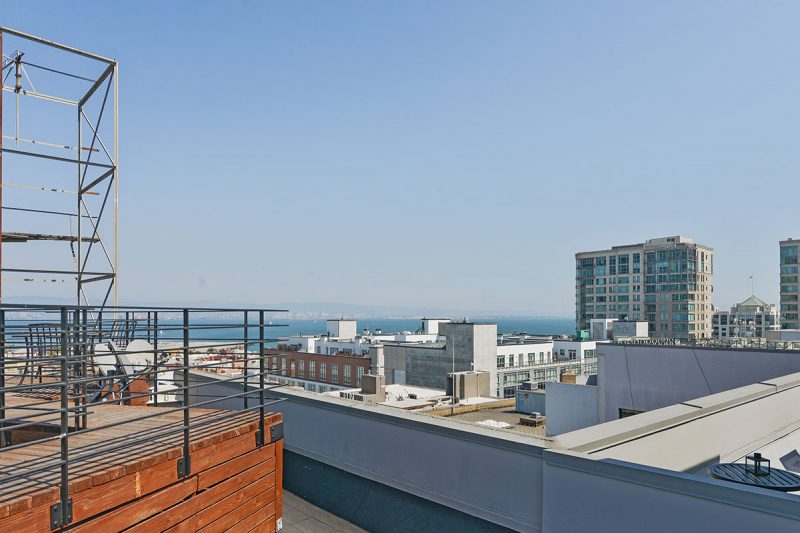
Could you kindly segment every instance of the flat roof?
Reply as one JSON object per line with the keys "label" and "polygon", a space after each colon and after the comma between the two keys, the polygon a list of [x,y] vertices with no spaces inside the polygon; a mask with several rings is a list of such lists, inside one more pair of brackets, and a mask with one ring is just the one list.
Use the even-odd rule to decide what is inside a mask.
{"label": "flat roof", "polygon": [[528,418],[527,414],[515,412],[513,406],[482,409],[444,417],[436,416],[436,418],[443,418],[447,420],[456,421],[491,429],[510,432],[524,435],[546,437],[545,425],[536,427],[520,425],[520,418]]}

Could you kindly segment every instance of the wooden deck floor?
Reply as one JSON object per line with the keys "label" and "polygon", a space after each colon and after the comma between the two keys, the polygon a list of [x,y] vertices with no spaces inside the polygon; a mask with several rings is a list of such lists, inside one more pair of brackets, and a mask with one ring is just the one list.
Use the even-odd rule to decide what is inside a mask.
{"label": "wooden deck floor", "polygon": [[[169,408],[115,405],[90,406],[89,429],[112,424],[123,424],[69,436],[70,460],[70,488],[74,519],[63,529],[82,531],[100,527],[103,531],[173,531],[273,530],[281,512],[282,439],[258,448],[256,444],[258,413],[204,409],[191,409],[190,475],[178,478],[178,460],[183,456],[183,413]],[[60,441],[56,438],[10,451],[0,449],[0,531],[50,531],[50,507],[59,499]],[[21,416],[26,412],[15,407],[32,400],[8,396],[6,418]],[[265,421],[266,426],[281,423],[281,414],[269,414]],[[12,444],[32,437],[21,432],[12,438]],[[42,425],[43,436],[50,429]]]}

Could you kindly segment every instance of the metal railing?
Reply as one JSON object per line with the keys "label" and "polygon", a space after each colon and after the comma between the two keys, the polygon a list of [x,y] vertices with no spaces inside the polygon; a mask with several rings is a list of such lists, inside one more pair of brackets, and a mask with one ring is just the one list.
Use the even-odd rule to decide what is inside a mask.
{"label": "metal railing", "polygon": [[726,348],[737,349],[772,350],[800,350],[800,341],[782,341],[770,340],[763,338],[752,338],[730,337],[726,338],[692,339],[694,340],[664,338],[619,338],[613,341],[612,344],[626,344],[662,346],[691,347]]}
{"label": "metal railing", "polygon": [[[80,462],[81,476],[94,467],[91,460],[159,442],[182,448],[182,456],[178,461],[178,477],[191,475],[191,443],[231,418],[231,410],[208,411],[222,405],[257,415],[256,441],[259,446],[271,443],[264,426],[268,406],[278,401],[266,397],[269,390],[280,385],[267,379],[267,374],[283,372],[266,352],[267,345],[277,340],[266,337],[266,329],[282,325],[270,322],[273,315],[284,310],[192,308],[43,306],[1,304],[0,309],[0,504],[57,486],[60,498],[51,508],[51,528],[61,527],[72,522],[70,483],[77,477],[73,467]],[[207,394],[205,387],[220,382],[242,383],[241,392],[225,396]],[[191,380],[192,371],[218,374],[213,380]],[[159,420],[152,430],[142,431],[138,425],[146,420]],[[112,405],[151,406],[137,410],[106,408]],[[125,438],[115,437],[126,424]]]}

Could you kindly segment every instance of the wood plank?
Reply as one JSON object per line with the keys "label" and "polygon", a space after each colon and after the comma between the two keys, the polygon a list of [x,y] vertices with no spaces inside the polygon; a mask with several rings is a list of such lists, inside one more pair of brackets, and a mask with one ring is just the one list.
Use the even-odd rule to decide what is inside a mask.
{"label": "wood plank", "polygon": [[50,528],[49,505],[47,506],[39,506],[3,519],[0,523],[0,531],[7,531],[12,532],[23,531],[27,533],[50,533]]}
{"label": "wood plank", "polygon": [[207,488],[255,465],[274,458],[275,452],[275,445],[271,444],[256,449],[245,454],[198,473],[198,483],[199,491]]}
{"label": "wood plank", "polygon": [[274,512],[274,502],[254,513],[230,528],[227,533],[243,533],[253,531],[257,531],[261,533],[268,531],[275,531],[276,518]]}
{"label": "wood plank", "polygon": [[274,477],[274,472],[270,472],[265,476],[262,468],[256,466],[245,471],[235,477],[218,484],[211,488],[197,494],[188,500],[170,508],[159,514],[133,527],[129,531],[137,533],[149,533],[153,531],[164,531],[192,517],[202,509],[211,505],[259,479],[270,476]]}
{"label": "wood plank", "polygon": [[215,521],[198,530],[198,533],[211,533],[219,531],[226,531],[251,515],[243,516],[242,511],[252,514],[265,507],[270,505],[274,505],[274,487],[270,487],[258,494],[249,501],[243,504],[241,511],[234,510],[226,514]]}
{"label": "wood plank", "polygon": [[230,528],[227,532],[246,532],[257,531],[260,533],[275,532],[276,518],[274,514],[274,503],[272,503]]}
{"label": "wood plank", "polygon": [[134,475],[136,476],[137,496],[143,496],[161,488],[177,482],[181,479],[178,476],[178,458],[155,466],[138,471]]}
{"label": "wood plank", "polygon": [[197,487],[197,478],[195,476],[165,488],[154,493],[140,498],[128,504],[86,522],[78,526],[75,531],[81,533],[97,532],[97,530],[110,532],[119,531],[132,526],[177,504],[196,493]]}
{"label": "wood plank", "polygon": [[198,473],[213,467],[256,449],[255,432],[249,432],[242,435],[232,438],[209,447],[201,449],[191,454],[192,458],[192,473]]}
{"label": "wood plank", "polygon": [[[241,518],[257,510],[244,504],[265,491],[272,491],[274,487],[274,475],[268,474],[263,477],[209,506],[200,510],[193,516],[168,530],[171,533],[190,533],[198,530],[229,513],[233,513]],[[274,499],[274,495],[270,495],[270,499]]]}
{"label": "wood plank", "polygon": [[138,497],[136,479],[136,475],[128,475],[101,485],[76,493],[72,495],[73,505],[73,521],[78,522],[86,519],[135,499]]}
{"label": "wood plank", "polygon": [[[183,413],[155,407],[100,404],[90,406],[90,428],[124,421],[124,424],[69,437],[70,453],[70,493],[73,499],[73,522],[88,520],[102,513],[114,513],[154,493],[167,498],[161,491],[186,481],[177,479],[177,460],[182,454],[182,435],[180,431],[133,443],[127,449],[114,449],[130,438],[160,432],[183,424]],[[210,409],[193,409],[190,416],[194,426],[191,433],[192,471],[202,475],[203,486],[198,485],[200,477],[193,477],[198,497],[217,489],[214,493],[202,498],[225,498],[216,486],[223,485],[259,465],[262,469],[273,470],[277,467],[276,444],[256,448],[255,433],[258,427],[258,413],[230,413],[230,417],[218,418],[223,411]],[[7,452],[0,451],[0,471],[7,475],[36,468],[41,470],[0,489],[0,531],[20,529],[49,531],[49,508],[58,498],[59,468],[59,442],[35,442],[24,448]],[[283,419],[279,413],[265,415],[265,423],[277,423]],[[155,409],[164,409],[165,415],[147,419],[140,419]],[[16,399],[18,406],[31,399]],[[282,476],[272,475],[275,480],[282,482]],[[25,408],[16,408],[24,416]]]}
{"label": "wood plank", "polygon": [[283,477],[283,448],[284,440],[280,439],[275,443],[276,449],[276,500],[275,509],[276,519],[280,519],[283,515],[282,511]]}

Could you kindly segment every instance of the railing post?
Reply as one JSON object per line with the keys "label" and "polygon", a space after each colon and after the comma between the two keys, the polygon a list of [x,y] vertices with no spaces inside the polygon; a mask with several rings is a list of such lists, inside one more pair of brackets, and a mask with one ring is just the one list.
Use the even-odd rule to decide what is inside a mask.
{"label": "railing post", "polygon": [[184,308],[183,313],[183,416],[184,427],[183,430],[183,457],[179,462],[179,477],[184,477],[189,475],[191,470],[190,463],[190,416],[189,407],[190,403],[189,388],[189,310]]}
{"label": "railing post", "polygon": [[60,502],[51,508],[51,528],[61,527],[71,522],[72,518],[72,508],[69,496],[69,449],[68,445],[69,417],[69,392],[68,357],[69,349],[68,318],[67,307],[62,307],[60,313],[60,337],[60,379],[61,385],[60,396],[60,419],[61,423],[60,432]]}
{"label": "railing post", "polygon": [[158,342],[158,313],[156,310],[153,314],[153,337],[154,357],[153,361],[154,367],[154,373],[153,398],[154,406],[158,407],[158,393],[159,371]]}
{"label": "railing post", "polygon": [[265,402],[265,363],[264,359],[265,355],[264,316],[264,312],[262,309],[259,313],[259,403],[259,429],[260,441],[259,445],[263,445],[267,442],[265,432],[265,426],[264,422],[265,410],[264,406]]}
{"label": "railing post", "polygon": [[[5,310],[1,310],[0,309],[0,388],[5,389]],[[8,444],[6,438],[6,432],[4,429],[5,425],[4,421],[6,416],[5,413],[5,390],[1,390],[0,393],[0,447],[4,447]]]}
{"label": "railing post", "polygon": [[[82,340],[84,348],[83,352],[84,356],[81,362],[81,376],[85,378],[88,373],[87,355],[93,352],[89,349],[90,336],[89,338],[88,319],[88,310],[84,309],[82,312]],[[88,409],[86,405],[88,397],[88,383],[84,380],[81,387],[82,395],[82,402],[84,406],[82,410],[82,421],[81,428],[88,428]]]}
{"label": "railing post", "polygon": [[244,317],[244,333],[243,338],[244,344],[243,348],[244,356],[244,369],[243,390],[244,394],[243,399],[243,406],[246,411],[248,408],[248,388],[249,382],[247,374],[248,368],[248,332],[249,328],[248,319],[248,311],[244,311],[243,315]]}
{"label": "railing post", "polygon": [[84,353],[80,324],[80,309],[76,308],[72,314],[73,325],[72,326],[72,343],[74,346],[74,353],[75,357],[72,364],[72,369],[77,381],[72,385],[73,401],[76,408],[73,415],[76,430],[81,429],[80,411],[77,408],[80,404],[81,382],[80,362]]}

